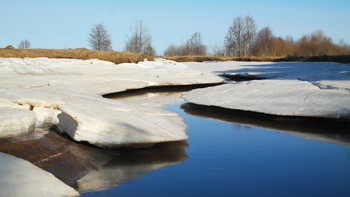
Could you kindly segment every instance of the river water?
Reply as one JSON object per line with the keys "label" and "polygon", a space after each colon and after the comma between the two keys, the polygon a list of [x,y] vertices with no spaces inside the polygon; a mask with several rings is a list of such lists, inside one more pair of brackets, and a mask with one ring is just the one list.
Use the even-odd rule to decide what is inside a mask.
{"label": "river water", "polygon": [[160,91],[151,91],[124,96],[118,95],[117,99],[172,111],[181,115],[188,126],[187,133],[190,137],[186,142],[174,143],[157,146],[152,149],[127,151],[123,157],[126,162],[117,164],[109,164],[102,173],[106,182],[104,187],[99,190],[81,191],[83,196],[206,196],[319,196],[317,197],[328,196],[346,197],[350,196],[350,148],[349,125],[345,123],[332,122],[327,120],[272,117],[268,117],[258,114],[209,108],[185,103],[180,97],[183,91],[179,90],[171,93]]}

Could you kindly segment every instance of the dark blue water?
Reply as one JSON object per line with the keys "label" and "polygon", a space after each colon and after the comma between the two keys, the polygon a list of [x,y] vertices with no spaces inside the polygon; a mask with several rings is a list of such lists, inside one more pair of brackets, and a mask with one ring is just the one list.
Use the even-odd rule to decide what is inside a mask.
{"label": "dark blue water", "polygon": [[177,164],[165,164],[164,167],[142,173],[138,177],[128,180],[106,190],[83,193],[82,196],[216,196],[308,196],[350,197],[350,148],[347,144],[333,138],[319,137],[309,133],[294,133],[262,128],[191,115],[180,108],[181,103],[166,106],[166,109],[181,114],[189,128],[187,132],[190,138],[186,142],[190,145],[184,150],[188,156]]}

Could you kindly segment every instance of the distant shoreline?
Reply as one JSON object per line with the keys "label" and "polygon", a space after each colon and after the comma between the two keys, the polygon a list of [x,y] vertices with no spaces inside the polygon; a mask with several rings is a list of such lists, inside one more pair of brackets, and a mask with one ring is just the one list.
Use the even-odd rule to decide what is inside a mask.
{"label": "distant shoreline", "polygon": [[[0,57],[9,58],[34,58],[38,57],[57,58],[80,59],[98,59],[106,61],[110,61],[117,64],[122,63],[135,63],[145,60],[143,59],[153,60],[155,57],[148,56],[144,54],[138,53],[132,53],[128,51],[119,52],[115,51],[104,51],[90,50],[85,48],[71,49],[17,49],[11,46],[4,48],[0,48]],[[241,57],[219,56],[160,56],[158,57],[179,62],[193,62],[216,61],[251,61],[260,62],[264,61],[277,62],[327,62],[350,63],[350,55],[326,55],[322,56],[298,56],[276,57]]]}
{"label": "distant shoreline", "polygon": [[215,61],[241,61],[264,62],[268,61],[275,62],[331,62],[346,63],[350,63],[350,55],[335,55],[329,56],[325,55],[323,56],[299,56],[277,57],[240,57],[218,56],[183,56],[163,57],[163,58],[179,62],[194,62]]}

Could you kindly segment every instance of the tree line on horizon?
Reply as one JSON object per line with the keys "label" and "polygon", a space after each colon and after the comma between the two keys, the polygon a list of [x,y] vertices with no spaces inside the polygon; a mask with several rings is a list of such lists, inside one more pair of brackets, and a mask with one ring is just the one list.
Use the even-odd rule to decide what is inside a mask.
{"label": "tree line on horizon", "polygon": [[[284,39],[274,35],[270,27],[267,26],[257,31],[257,26],[253,17],[250,16],[240,17],[235,18],[229,27],[224,39],[224,46],[219,46],[217,45],[213,47],[211,53],[209,53],[206,46],[202,42],[200,33],[197,32],[181,45],[177,46],[173,44],[169,45],[164,52],[164,56],[188,56],[195,55],[204,56],[208,55],[221,56],[247,57],[251,56],[262,57],[302,56],[312,56],[335,55],[350,55],[350,45],[347,45],[342,39],[336,45],[330,37],[326,36],[322,30],[317,30],[309,34],[304,35],[295,41],[292,36],[288,36]],[[202,49],[200,50],[190,50],[193,49]]]}
{"label": "tree line on horizon", "polygon": [[[149,28],[144,24],[142,20],[137,20],[134,25],[130,27],[130,34],[125,44],[125,48],[124,49],[133,53],[142,53],[151,56],[155,56],[156,54],[155,50],[152,44],[152,37],[149,32]],[[101,23],[92,27],[91,31],[89,35],[89,44],[92,49],[97,50],[112,50],[111,37],[108,32],[104,25]]]}
{"label": "tree line on horizon", "polygon": [[[340,55],[350,55],[350,46],[342,40],[336,43],[321,30],[316,30],[310,34],[306,34],[295,40],[291,35],[284,38],[274,35],[270,27],[266,26],[258,30],[254,18],[248,15],[236,17],[228,28],[227,32],[224,38],[224,43],[222,46],[218,45],[213,46],[210,51],[204,43],[200,32],[195,32],[183,43],[179,45],[171,44],[163,51],[163,56],[204,56],[208,55],[219,56],[247,57],[251,56],[262,57],[304,56]],[[147,27],[142,20],[137,20],[130,28],[130,33],[124,46],[124,50],[134,53],[142,53],[151,56],[156,56],[156,52],[152,42],[152,37]],[[112,39],[102,22],[93,26],[89,34],[89,46],[95,50],[113,50],[112,45]],[[28,40],[22,40],[17,47],[21,49],[26,49],[31,47],[31,42]]]}

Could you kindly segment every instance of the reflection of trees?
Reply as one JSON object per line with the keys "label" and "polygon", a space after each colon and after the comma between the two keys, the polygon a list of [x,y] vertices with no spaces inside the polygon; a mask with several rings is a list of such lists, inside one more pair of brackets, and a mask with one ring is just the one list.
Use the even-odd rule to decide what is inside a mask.
{"label": "reflection of trees", "polygon": [[350,124],[345,120],[318,118],[296,117],[291,117],[270,115],[259,113],[236,110],[226,109],[218,107],[198,105],[190,103],[186,103],[181,106],[184,111],[190,114],[203,117],[216,119],[229,122],[266,128],[275,130],[286,131],[289,133],[310,139],[335,143],[350,145]]}

